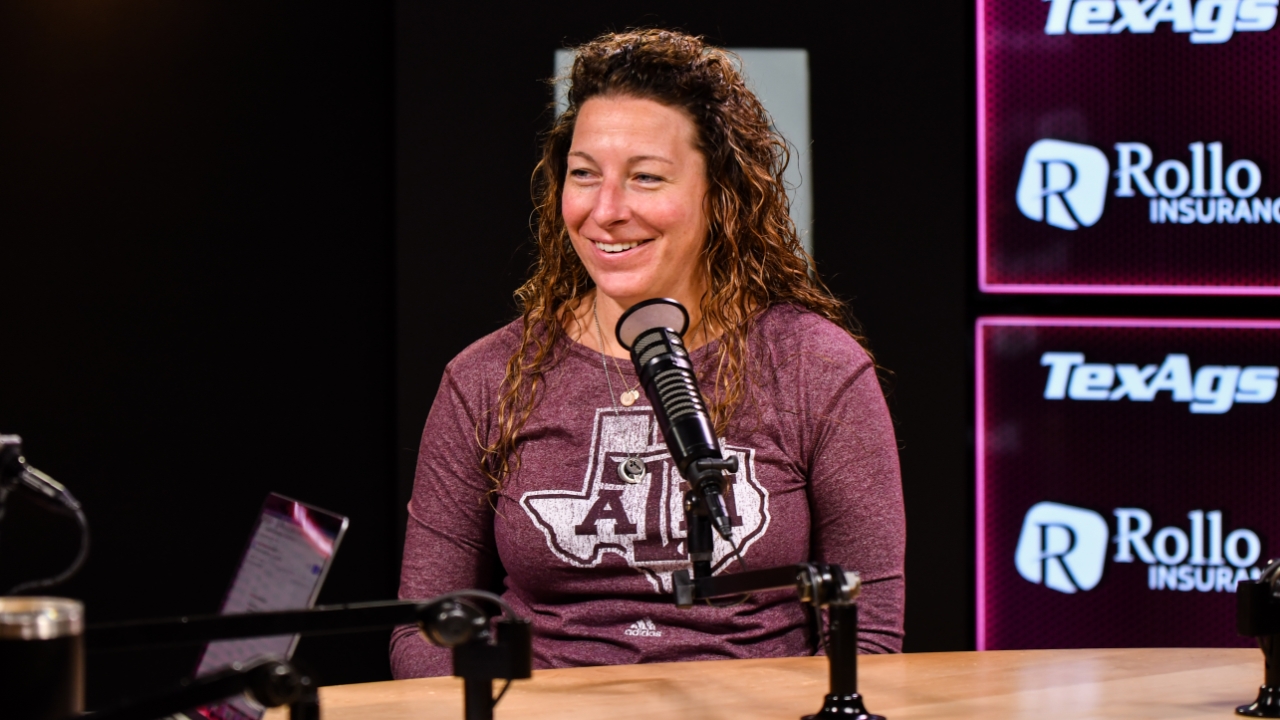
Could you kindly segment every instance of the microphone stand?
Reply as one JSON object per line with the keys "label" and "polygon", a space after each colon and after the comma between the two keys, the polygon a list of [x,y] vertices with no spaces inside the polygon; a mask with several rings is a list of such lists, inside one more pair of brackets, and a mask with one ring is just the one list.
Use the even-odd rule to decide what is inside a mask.
{"label": "microphone stand", "polygon": [[1242,580],[1237,585],[1237,631],[1239,635],[1257,638],[1265,660],[1264,684],[1260,687],[1257,699],[1252,704],[1236,707],[1237,715],[1256,717],[1280,718],[1280,597],[1276,597],[1280,587],[1280,560],[1273,560],[1262,574],[1258,581]]}
{"label": "microphone stand", "polygon": [[738,472],[738,456],[724,457],[717,441],[682,336],[688,330],[689,314],[677,300],[655,297],[633,305],[618,319],[615,334],[620,346],[629,350],[639,381],[649,399],[672,458],[689,488],[683,496],[687,533],[685,541],[692,569],[672,573],[677,608],[690,608],[696,600],[795,586],[802,602],[813,604],[815,611],[828,608],[829,630],[830,693],[826,694],[822,711],[803,720],[838,716],[855,720],[884,720],[867,712],[857,691],[857,606],[853,603],[860,590],[860,577],[832,565],[803,564],[713,577],[714,530],[732,545],[731,521],[722,505],[725,488],[725,474]]}
{"label": "microphone stand", "polygon": [[[861,581],[857,573],[844,571],[837,565],[805,563],[717,576],[711,576],[712,524],[703,495],[692,489],[685,493],[686,526],[689,532],[686,541],[693,567],[692,578],[688,570],[678,570],[673,573],[676,606],[683,609],[691,608],[696,601],[790,587],[795,588],[801,602],[811,605],[816,612],[823,608],[828,610],[828,636],[826,647],[829,664],[829,693],[825,695],[822,709],[816,714],[803,716],[802,720],[819,720],[838,717],[850,720],[884,720],[883,716],[873,715],[867,711],[857,687],[857,606],[855,601],[861,590]],[[706,557],[705,563],[695,558],[695,551]]]}
{"label": "microphone stand", "polygon": [[[195,616],[94,625],[86,629],[86,649],[91,652],[155,648],[205,643],[214,640],[293,634],[316,635],[374,630],[415,623],[423,637],[435,645],[452,649],[454,675],[464,679],[464,720],[492,720],[495,702],[492,693],[493,680],[529,679],[532,671],[531,623],[508,612],[497,619],[467,599],[476,598],[502,602],[490,593],[461,591],[423,602],[403,601],[363,603],[274,612]],[[199,678],[177,691],[105,712],[88,715],[92,720],[149,720],[238,694],[249,687],[257,699],[261,697],[253,687],[263,673],[261,664]],[[307,686],[315,687],[284,663],[273,661],[271,672],[294,676],[302,702],[291,696],[275,705],[293,703],[291,717],[295,720],[318,717],[318,701],[306,703]],[[147,714],[157,707],[174,709],[156,714]],[[226,693],[216,697],[209,695],[216,690]]]}

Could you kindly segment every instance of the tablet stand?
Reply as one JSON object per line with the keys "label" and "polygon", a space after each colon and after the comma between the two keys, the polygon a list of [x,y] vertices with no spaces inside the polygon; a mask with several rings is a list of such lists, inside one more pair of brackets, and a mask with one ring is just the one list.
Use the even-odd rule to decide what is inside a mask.
{"label": "tablet stand", "polygon": [[[532,670],[531,623],[509,613],[497,618],[468,600],[479,599],[501,602],[493,594],[464,590],[424,602],[383,602],[319,607],[306,610],[187,617],[96,625],[88,627],[85,638],[87,651],[139,649],[196,644],[222,639],[293,634],[318,635],[381,629],[415,623],[423,637],[437,646],[452,648],[454,675],[464,679],[464,720],[492,720],[495,702],[492,693],[493,680],[530,679]],[[278,690],[265,699],[278,699],[274,706],[290,704],[292,720],[311,720],[319,715],[312,681],[285,663],[273,660],[243,668],[236,668],[192,681],[177,691],[88,716],[94,720],[149,720],[223,699],[248,690],[261,699],[255,687]],[[278,685],[262,685],[266,667]],[[172,709],[149,715],[155,707]],[[297,692],[284,693],[285,686],[294,687]],[[209,694],[226,689],[222,695]]]}

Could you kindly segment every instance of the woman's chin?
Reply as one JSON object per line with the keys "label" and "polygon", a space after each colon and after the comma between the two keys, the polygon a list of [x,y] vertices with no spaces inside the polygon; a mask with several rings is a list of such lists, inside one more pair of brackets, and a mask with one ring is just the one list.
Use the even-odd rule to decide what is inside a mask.
{"label": "woman's chin", "polygon": [[623,308],[645,299],[664,296],[653,283],[639,282],[622,282],[612,281],[608,278],[601,278],[597,283],[597,288],[599,292]]}
{"label": "woman's chin", "polygon": [[648,298],[665,283],[656,282],[658,273],[647,263],[618,263],[611,267],[609,263],[596,263],[594,267],[589,267],[590,274],[600,292],[621,304],[627,301],[632,302]]}

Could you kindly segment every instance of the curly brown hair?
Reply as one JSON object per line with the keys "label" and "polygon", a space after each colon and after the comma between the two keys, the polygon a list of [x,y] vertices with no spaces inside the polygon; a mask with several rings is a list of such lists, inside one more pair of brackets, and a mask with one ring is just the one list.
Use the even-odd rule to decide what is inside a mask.
{"label": "curly brown hair", "polygon": [[482,469],[497,491],[519,463],[519,433],[537,405],[544,374],[558,360],[557,347],[577,309],[595,285],[573,249],[561,213],[561,196],[576,119],[584,103],[593,97],[621,96],[648,99],[682,111],[694,121],[697,147],[705,159],[708,187],[705,205],[709,231],[701,257],[701,269],[709,283],[699,303],[704,323],[722,332],[715,356],[716,382],[708,408],[717,433],[722,436],[747,393],[748,335],[754,319],[773,304],[789,303],[804,307],[839,325],[865,346],[855,322],[814,272],[791,219],[783,175],[791,154],[758,98],[748,89],[731,53],[707,44],[703,38],[672,31],[649,29],[607,34],[579,47],[569,76],[568,105],[545,136],[533,183],[538,254],[531,277],[515,292],[524,323],[520,346],[508,361],[495,416],[498,438],[489,445],[480,440]]}

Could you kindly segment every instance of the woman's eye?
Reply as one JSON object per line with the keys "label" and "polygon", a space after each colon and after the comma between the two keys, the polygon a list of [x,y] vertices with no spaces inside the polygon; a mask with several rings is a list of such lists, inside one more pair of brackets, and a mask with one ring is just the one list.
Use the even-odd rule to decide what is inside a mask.
{"label": "woman's eye", "polygon": [[648,184],[651,183],[656,183],[661,181],[661,178],[657,176],[648,174],[639,174],[635,176],[635,181]]}
{"label": "woman's eye", "polygon": [[569,170],[569,176],[575,179],[585,180],[591,178],[592,174],[589,170],[581,168]]}

